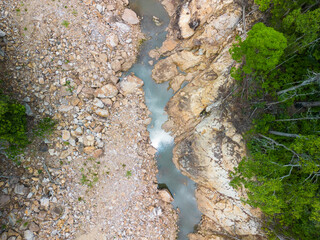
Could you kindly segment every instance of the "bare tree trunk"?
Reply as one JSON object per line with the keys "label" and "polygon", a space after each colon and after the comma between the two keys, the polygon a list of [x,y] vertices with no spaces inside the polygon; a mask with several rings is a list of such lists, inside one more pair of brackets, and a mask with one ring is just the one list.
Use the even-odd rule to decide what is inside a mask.
{"label": "bare tree trunk", "polygon": [[269,133],[274,135],[286,137],[296,138],[299,137],[297,138],[301,137],[300,135],[296,134],[287,133],[275,131],[269,131]]}
{"label": "bare tree trunk", "polygon": [[242,9],[243,17],[242,15],[243,21],[243,29],[245,38],[247,36],[246,27],[246,17],[245,19],[246,13],[245,15],[246,10],[246,6],[247,4],[245,0],[243,0],[242,3]]}
{"label": "bare tree trunk", "polygon": [[307,118],[302,118],[288,119],[280,119],[274,120],[278,122],[293,121],[308,120],[316,120],[320,119],[320,117],[305,117]]}
{"label": "bare tree trunk", "polygon": [[316,107],[320,106],[320,101],[316,101],[318,102],[297,102],[294,104],[296,108],[297,107]]}
{"label": "bare tree trunk", "polygon": [[314,75],[308,79],[304,81],[300,84],[287,89],[285,89],[276,93],[279,95],[292,91],[296,90],[302,87],[318,81],[319,83],[320,81],[320,73],[314,73]]}

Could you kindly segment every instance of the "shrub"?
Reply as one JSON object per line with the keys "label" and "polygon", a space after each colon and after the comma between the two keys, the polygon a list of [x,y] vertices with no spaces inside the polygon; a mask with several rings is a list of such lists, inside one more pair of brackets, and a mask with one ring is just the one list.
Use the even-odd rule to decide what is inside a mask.
{"label": "shrub", "polygon": [[246,62],[242,68],[243,72],[247,74],[251,74],[254,71],[261,73],[266,72],[270,70],[276,66],[284,52],[284,50],[287,46],[287,41],[283,34],[277,31],[270,27],[266,27],[263,23],[256,23],[253,27],[248,33],[247,39],[243,41],[238,37],[238,44],[234,44],[230,51],[233,59],[239,62],[244,61]]}
{"label": "shrub", "polygon": [[22,105],[12,100],[6,95],[0,95],[0,149],[2,153],[6,153],[6,155],[10,156],[19,154],[22,149],[29,143],[28,138],[26,133],[28,128],[26,127],[27,121],[25,111],[25,107]]}

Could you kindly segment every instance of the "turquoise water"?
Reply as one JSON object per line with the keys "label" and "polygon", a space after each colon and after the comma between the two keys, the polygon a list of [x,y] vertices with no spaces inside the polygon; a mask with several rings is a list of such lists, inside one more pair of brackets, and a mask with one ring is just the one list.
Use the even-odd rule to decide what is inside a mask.
{"label": "turquoise water", "polygon": [[[175,166],[172,161],[172,152],[174,145],[173,138],[161,129],[161,125],[167,120],[167,116],[164,110],[164,108],[168,101],[173,95],[172,90],[167,91],[168,83],[156,84],[151,77],[151,73],[153,68],[147,61],[153,60],[148,56],[148,52],[153,49],[161,47],[162,43],[166,39],[166,34],[165,30],[169,23],[169,16],[161,4],[156,0],[130,0],[130,8],[135,11],[142,18],[141,25],[143,33],[147,35],[149,40],[142,43],[140,54],[137,63],[130,69],[128,73],[132,72],[144,81],[144,87],[146,104],[151,112],[152,121],[148,127],[152,144],[157,150],[156,156],[158,165],[159,172],[157,176],[159,183],[165,183],[168,187],[174,197],[173,206],[180,209],[178,225],[180,231],[177,239],[182,240],[188,239],[187,234],[193,232],[195,227],[199,222],[202,214],[199,212],[194,194],[195,188],[195,183],[181,173]],[[159,27],[156,26],[152,19],[153,15],[157,17],[164,23]]]}

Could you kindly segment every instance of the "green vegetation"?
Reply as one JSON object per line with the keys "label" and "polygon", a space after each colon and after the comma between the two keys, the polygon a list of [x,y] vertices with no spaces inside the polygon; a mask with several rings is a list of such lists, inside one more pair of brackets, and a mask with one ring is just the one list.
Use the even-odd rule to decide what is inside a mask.
{"label": "green vegetation", "polygon": [[236,187],[244,186],[247,190],[249,198],[243,200],[255,207],[259,207],[266,216],[266,224],[271,239],[290,237],[296,239],[320,239],[320,178],[320,123],[320,5],[319,1],[307,0],[288,1],[282,0],[255,0],[260,6],[260,10],[270,10],[271,14],[266,27],[263,23],[257,23],[248,34],[247,40],[242,41],[240,38],[230,51],[234,60],[242,63],[240,68],[232,70],[232,75],[237,81],[239,91],[238,98],[243,107],[243,114],[252,118],[252,124],[246,135],[248,155],[231,174],[233,178],[232,185]]}
{"label": "green vegetation", "polygon": [[11,99],[6,95],[0,94],[0,153],[5,153],[8,157],[12,157],[16,155],[21,153],[23,148],[25,148],[29,143],[27,132],[27,121],[25,113],[25,107],[17,102]]}
{"label": "green vegetation", "polygon": [[74,88],[74,86],[72,86],[70,81],[68,79],[65,84],[63,85],[67,87],[67,92],[68,90],[71,94],[73,92]]}
{"label": "green vegetation", "polygon": [[32,130],[28,131],[27,126],[27,119],[25,111],[25,106],[12,99],[8,96],[4,94],[0,93],[0,154],[4,154],[9,158],[14,159],[20,154],[22,154],[27,145],[31,143],[34,139],[39,137],[42,138],[46,137],[52,133],[54,129],[56,122],[49,118],[45,118],[39,121]]}
{"label": "green vegetation", "polygon": [[66,27],[67,29],[70,23],[67,21],[65,19],[62,23],[62,25]]}
{"label": "green vegetation", "polygon": [[234,45],[232,49],[232,58],[240,63],[245,55],[245,63],[241,69],[244,74],[251,74],[255,71],[256,75],[270,70],[276,66],[284,52],[284,50],[287,46],[287,41],[283,34],[277,31],[270,27],[266,27],[263,23],[258,23],[253,26],[251,31],[249,32],[246,40],[242,42],[238,37],[239,43]]}
{"label": "green vegetation", "polygon": [[132,175],[132,173],[129,169],[126,173],[126,177],[129,179]]}
{"label": "green vegetation", "polygon": [[81,175],[80,182],[82,185],[86,185],[91,188],[92,187],[93,187],[95,183],[97,183],[99,179],[98,176],[98,171],[100,162],[99,161],[95,162],[94,163],[95,159],[96,158],[90,157],[86,160],[88,161],[83,163],[83,165],[87,168],[82,168],[80,169]]}
{"label": "green vegetation", "polygon": [[54,128],[57,123],[56,121],[51,118],[46,117],[46,118],[41,119],[35,127],[33,131],[34,136],[41,138],[45,138],[51,136],[54,131],[55,128]]}

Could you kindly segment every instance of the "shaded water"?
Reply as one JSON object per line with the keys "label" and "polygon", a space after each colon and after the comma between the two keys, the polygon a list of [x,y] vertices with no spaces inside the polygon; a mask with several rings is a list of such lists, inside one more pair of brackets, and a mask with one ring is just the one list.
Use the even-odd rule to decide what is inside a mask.
{"label": "shaded water", "polygon": [[[132,72],[144,81],[144,87],[146,104],[151,112],[152,121],[148,127],[152,144],[157,150],[157,160],[159,172],[157,177],[159,183],[165,183],[168,187],[174,197],[173,206],[180,209],[178,225],[180,229],[178,239],[183,240],[187,239],[187,234],[193,232],[195,227],[199,222],[202,214],[199,212],[194,194],[195,188],[195,183],[188,178],[181,174],[172,161],[172,152],[174,145],[172,137],[161,129],[161,125],[167,120],[167,116],[164,110],[165,105],[173,95],[172,90],[167,91],[168,83],[157,84],[151,79],[152,66],[148,63],[151,59],[148,55],[149,51],[161,46],[166,37],[165,30],[169,23],[169,16],[161,4],[156,0],[130,0],[130,7],[142,18],[141,25],[142,31],[147,35],[149,40],[144,42],[141,47],[139,56],[136,65],[135,63],[128,73]],[[154,15],[163,23],[160,27],[156,26],[152,19]]]}

